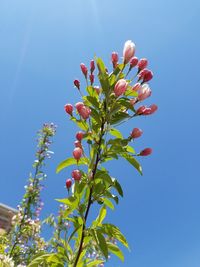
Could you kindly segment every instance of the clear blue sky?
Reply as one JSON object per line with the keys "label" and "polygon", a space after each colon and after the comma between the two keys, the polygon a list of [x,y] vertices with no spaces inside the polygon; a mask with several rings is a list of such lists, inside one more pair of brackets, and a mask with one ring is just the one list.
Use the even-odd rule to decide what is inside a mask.
{"label": "clear blue sky", "polygon": [[35,141],[35,133],[45,121],[54,121],[58,126],[58,131],[53,148],[55,155],[48,165],[48,178],[43,196],[45,203],[44,215],[56,210],[55,197],[65,197],[64,183],[71,170],[55,175],[56,164],[72,153],[75,127],[69,122],[63,110],[65,102],[75,103],[78,99],[78,95],[72,84],[74,78],[81,77],[79,66],[80,62],[88,63],[95,53],[107,60],[113,50],[121,52],[125,41],[131,38],[136,44],[138,57],[147,57],[150,61],[150,66],[154,73],[154,78],[151,83],[153,94],[150,101],[159,104],[159,112],[153,116],[132,121],[123,131],[128,134],[134,126],[141,127],[145,133],[136,144],[137,150],[151,146],[154,150],[152,157],[140,159],[144,170],[144,176],[140,177],[135,170],[123,161],[112,163],[110,168],[113,175],[119,178],[124,187],[125,195],[116,211],[109,214],[109,220],[117,224],[126,235],[132,249],[131,254],[125,250],[125,264],[121,263],[114,258],[105,266],[112,267],[200,267],[200,189],[199,160],[200,143],[199,106],[200,93],[199,84],[200,39],[199,34],[200,16],[200,2],[196,0],[187,1],[183,0],[153,0],[149,1],[117,0],[61,0],[57,1],[47,0],[16,0],[0,0],[0,7],[0,142],[0,160],[1,164],[0,185],[1,191],[0,202],[16,207],[24,192],[24,186],[34,157]]}

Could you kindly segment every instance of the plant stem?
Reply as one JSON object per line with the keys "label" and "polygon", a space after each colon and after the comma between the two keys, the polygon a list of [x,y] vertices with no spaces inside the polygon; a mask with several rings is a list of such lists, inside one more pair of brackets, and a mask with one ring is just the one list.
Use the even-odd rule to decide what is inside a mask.
{"label": "plant stem", "polygon": [[[93,187],[91,187],[89,196],[88,198],[88,202],[86,211],[84,216],[84,220],[82,228],[81,238],[78,251],[77,254],[73,267],[76,267],[80,257],[82,251],[83,243],[85,235],[84,233],[86,228],[86,224],[88,216],[92,202],[92,199]],[[100,138],[98,144],[99,144],[98,149],[96,156],[96,158],[94,166],[92,173],[92,179],[94,179],[97,169],[99,161],[100,161],[101,148],[101,144],[104,133],[104,126],[105,122],[102,121],[100,136]]]}

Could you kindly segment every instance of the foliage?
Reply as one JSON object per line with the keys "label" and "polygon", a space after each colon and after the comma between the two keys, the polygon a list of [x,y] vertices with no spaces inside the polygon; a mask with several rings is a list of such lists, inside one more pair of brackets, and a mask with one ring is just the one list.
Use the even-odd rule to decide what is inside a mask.
{"label": "foliage", "polygon": [[[119,197],[123,197],[123,190],[118,180],[114,178],[105,167],[104,163],[111,160],[123,158],[135,168],[138,173],[142,174],[142,168],[136,157],[151,155],[151,148],[146,148],[137,154],[131,144],[137,138],[142,135],[142,130],[134,128],[130,135],[124,137],[118,127],[129,120],[139,116],[149,115],[155,112],[158,107],[154,104],[150,106],[140,106],[136,109],[136,105],[151,95],[151,91],[147,83],[153,76],[152,72],[146,69],[147,59],[138,60],[134,55],[135,45],[129,40],[124,47],[122,64],[118,62],[118,54],[113,52],[111,58],[113,69],[110,74],[102,59],[97,57],[90,62],[90,73],[85,65],[81,63],[81,69],[86,82],[86,90],[82,89],[79,81],[75,79],[74,84],[80,94],[82,101],[75,104],[75,110],[72,104],[65,104],[65,110],[70,116],[71,121],[81,130],[76,135],[75,149],[72,153],[73,157],[69,157],[61,162],[57,167],[56,173],[66,170],[70,166],[75,166],[71,179],[65,181],[69,196],[63,199],[56,199],[60,204],[58,216],[51,215],[42,222],[54,228],[52,238],[45,242],[41,237],[40,232],[41,222],[38,217],[41,206],[40,198],[41,182],[46,178],[41,169],[48,154],[49,138],[55,134],[55,129],[53,125],[45,125],[40,133],[39,148],[37,154],[37,159],[34,164],[35,174],[30,176],[24,199],[19,207],[19,211],[13,220],[13,228],[11,232],[6,238],[3,255],[11,258],[15,265],[22,264],[29,267],[42,266],[49,266],[88,267],[97,266],[102,267],[112,254],[116,255],[120,260],[124,261],[121,245],[129,248],[128,242],[118,227],[106,221],[106,216],[109,209],[113,210],[119,202]],[[89,223],[88,218],[92,208],[97,212],[96,219]],[[133,78],[127,78],[132,73],[134,74]],[[98,82],[94,87],[94,79]],[[97,73],[95,79],[95,69]]]}

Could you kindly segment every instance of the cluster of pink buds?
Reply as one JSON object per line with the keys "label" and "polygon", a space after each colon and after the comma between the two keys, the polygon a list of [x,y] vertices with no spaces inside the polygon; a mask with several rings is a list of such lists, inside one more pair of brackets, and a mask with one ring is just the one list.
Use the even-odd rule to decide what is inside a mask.
{"label": "cluster of pink buds", "polygon": [[[85,103],[79,102],[75,104],[76,109],[78,113],[82,118],[83,119],[85,120],[88,119],[91,113],[91,109],[85,105],[83,104]],[[72,116],[73,110],[73,106],[70,104],[66,104],[64,107],[64,108],[66,112],[67,113],[71,116]]]}

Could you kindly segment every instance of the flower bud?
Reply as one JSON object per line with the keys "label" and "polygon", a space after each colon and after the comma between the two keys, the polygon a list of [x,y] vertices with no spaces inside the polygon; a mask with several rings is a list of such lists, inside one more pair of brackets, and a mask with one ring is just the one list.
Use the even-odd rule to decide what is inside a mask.
{"label": "flower bud", "polygon": [[137,109],[136,114],[139,115],[143,115],[144,111],[148,108],[147,107],[143,105],[144,106],[141,106]]}
{"label": "flower bud", "polygon": [[149,71],[145,73],[143,78],[143,82],[147,82],[151,80],[153,77],[153,72],[149,70]]}
{"label": "flower bud", "polygon": [[79,142],[80,141],[83,139],[84,135],[84,133],[80,131],[78,133],[77,131],[76,138]]}
{"label": "flower bud", "polygon": [[118,63],[118,58],[119,60],[118,55],[118,53],[116,52],[112,52],[111,59],[113,66],[113,68],[117,68],[116,67]]}
{"label": "flower bud", "polygon": [[83,148],[82,147],[82,145],[80,141],[76,140],[74,143],[75,147]]}
{"label": "flower bud", "polygon": [[142,130],[138,128],[134,128],[131,133],[131,137],[133,138],[137,138],[141,136],[143,133],[143,131]]}
{"label": "flower bud", "polygon": [[148,69],[144,69],[142,70],[138,73],[138,80],[143,80],[145,75],[150,71]]}
{"label": "flower bud", "polygon": [[82,173],[78,170],[73,170],[71,174],[71,176],[75,179],[73,180],[79,181],[81,179],[82,175]]}
{"label": "flower bud", "polygon": [[89,75],[91,85],[93,85],[94,81],[94,75],[92,74]]}
{"label": "flower bud", "polygon": [[77,102],[75,105],[76,108],[79,114],[81,108],[84,106],[83,102]]}
{"label": "flower bud", "polygon": [[77,147],[73,150],[73,155],[76,160],[79,160],[81,158],[82,154],[83,153],[81,148]]}
{"label": "flower bud", "polygon": [[127,64],[134,55],[135,51],[135,44],[130,40],[129,40],[125,42],[123,52],[124,64]]}
{"label": "flower bud", "polygon": [[132,90],[135,91],[139,91],[137,90],[141,89],[141,84],[139,83],[135,83],[137,84],[133,85]]}
{"label": "flower bud", "polygon": [[128,84],[125,79],[120,79],[115,85],[114,90],[115,96],[118,97],[123,94],[124,94],[128,86]]}
{"label": "flower bud", "polygon": [[90,63],[90,69],[91,75],[95,69],[95,64],[94,60],[91,60]]}
{"label": "flower bud", "polygon": [[70,189],[72,185],[72,180],[71,179],[67,179],[66,182],[66,187],[69,191],[69,187]]}
{"label": "flower bud", "polygon": [[84,63],[81,63],[80,65],[82,73],[83,73],[86,78],[87,76],[87,72],[88,72],[87,68]]}
{"label": "flower bud", "polygon": [[72,116],[73,108],[74,107],[70,104],[66,104],[64,107],[64,108],[66,112],[67,113]]}
{"label": "flower bud", "polygon": [[76,79],[75,81],[74,79],[74,83],[75,87],[77,87],[79,91],[80,89],[80,81]]}
{"label": "flower bud", "polygon": [[152,114],[157,111],[158,107],[156,104],[153,104],[148,107],[151,109],[151,114]]}
{"label": "flower bud", "polygon": [[152,149],[150,148],[145,148],[145,149],[141,151],[139,155],[142,156],[147,156],[151,154],[152,154]]}
{"label": "flower bud", "polygon": [[86,120],[87,119],[88,119],[91,113],[91,112],[90,108],[86,106],[82,106],[79,111],[79,113],[82,118]]}
{"label": "flower bud", "polygon": [[137,66],[138,62],[138,58],[136,57],[132,57],[130,61],[130,69],[131,69],[136,66]]}
{"label": "flower bud", "polygon": [[138,69],[141,70],[142,70],[147,67],[148,63],[148,60],[145,58],[143,58],[139,60],[138,65]]}
{"label": "flower bud", "polygon": [[147,98],[151,95],[151,90],[148,85],[149,84],[143,84],[141,90],[139,91],[138,98],[139,101],[145,100]]}

